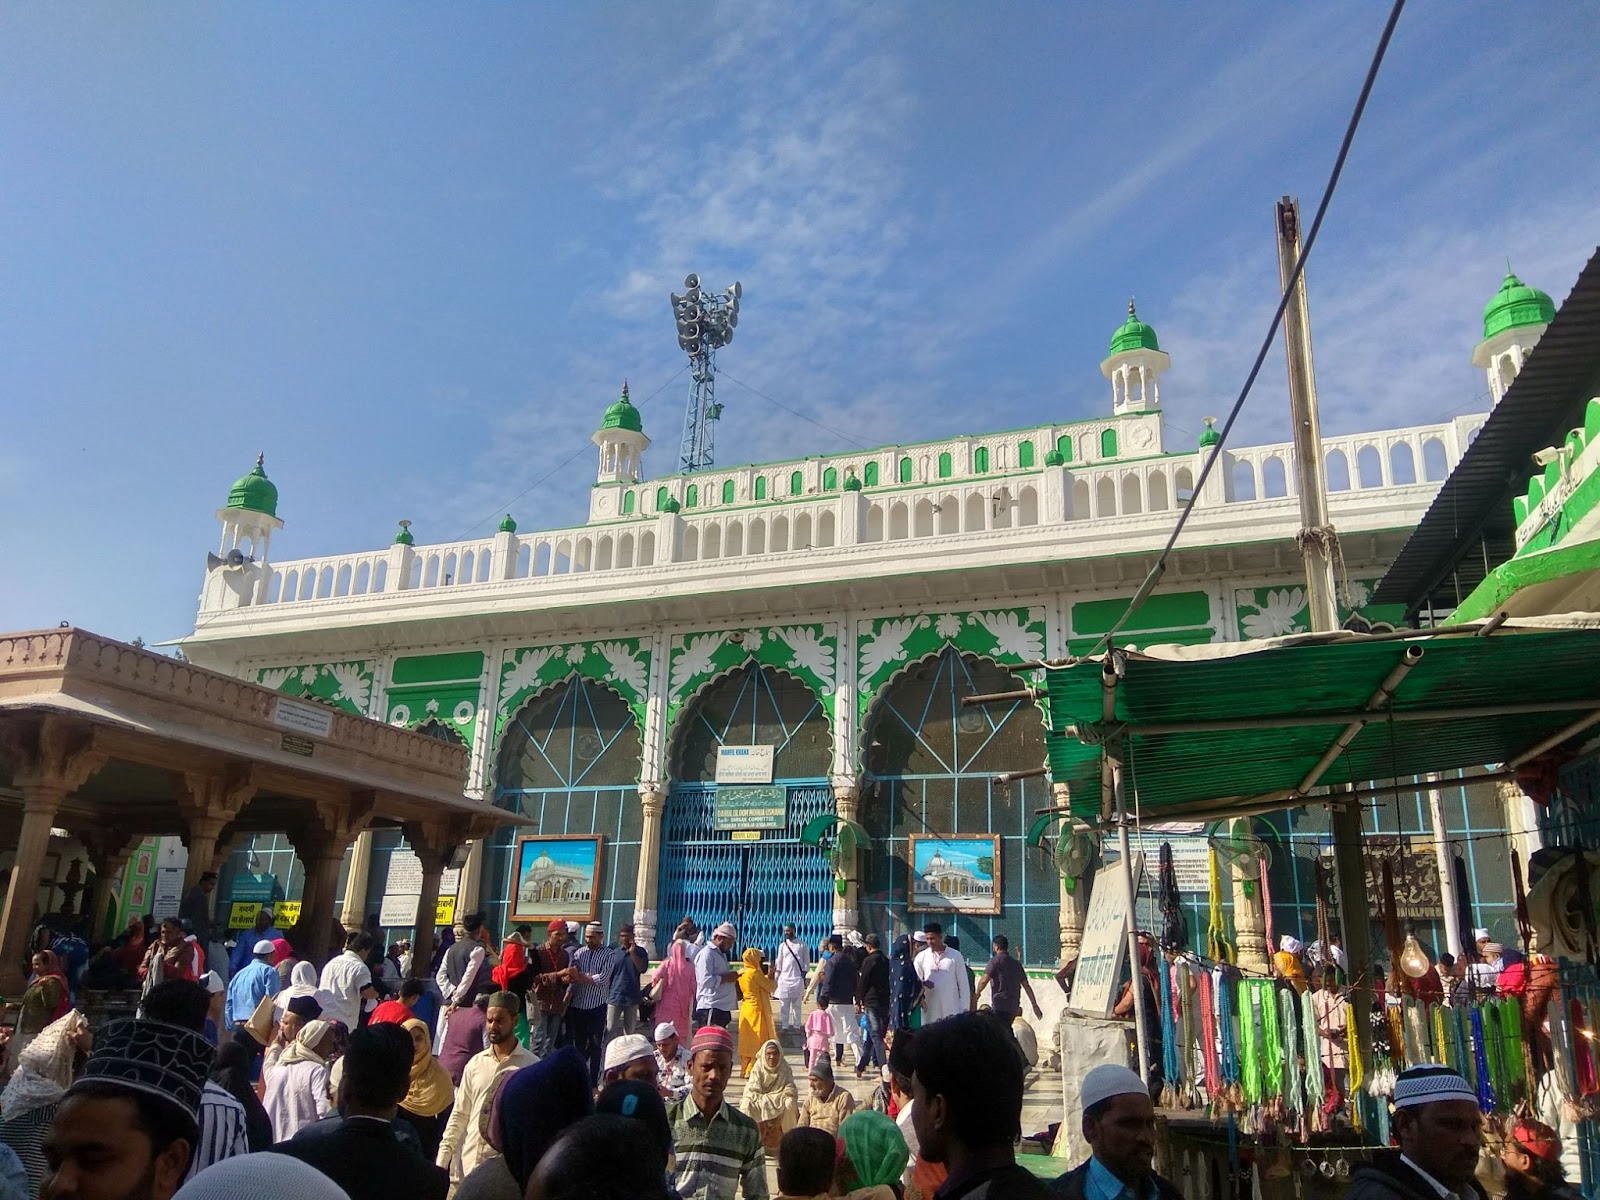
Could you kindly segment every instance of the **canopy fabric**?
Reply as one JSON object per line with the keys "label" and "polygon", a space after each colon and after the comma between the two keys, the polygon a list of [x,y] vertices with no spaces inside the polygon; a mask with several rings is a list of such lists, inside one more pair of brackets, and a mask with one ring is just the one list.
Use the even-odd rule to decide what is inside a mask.
{"label": "canopy fabric", "polygon": [[1334,633],[1201,646],[1158,646],[1114,653],[1121,677],[1107,677],[1104,658],[1047,668],[1050,719],[1049,762],[1054,783],[1068,783],[1072,814],[1092,818],[1103,813],[1106,756],[1118,757],[1129,797],[1146,814],[1246,812],[1328,798],[1319,788],[1515,761],[1566,730],[1573,736],[1600,724],[1600,613],[1485,621],[1411,635]]}

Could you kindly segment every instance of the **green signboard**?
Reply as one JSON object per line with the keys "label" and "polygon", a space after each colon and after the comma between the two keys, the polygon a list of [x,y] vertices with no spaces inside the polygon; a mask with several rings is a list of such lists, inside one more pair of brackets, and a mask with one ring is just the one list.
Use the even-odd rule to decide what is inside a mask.
{"label": "green signboard", "polygon": [[715,798],[714,829],[725,831],[738,831],[764,829],[784,829],[787,824],[787,787],[779,785],[762,786],[718,786]]}

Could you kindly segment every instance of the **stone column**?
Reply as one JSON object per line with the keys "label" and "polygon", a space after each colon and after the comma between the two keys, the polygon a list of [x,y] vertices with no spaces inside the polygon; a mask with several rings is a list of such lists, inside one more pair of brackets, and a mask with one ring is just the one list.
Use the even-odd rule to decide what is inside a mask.
{"label": "stone column", "polygon": [[115,886],[132,855],[143,840],[142,835],[130,835],[112,828],[79,832],[78,836],[86,848],[95,877],[94,885],[83,909],[92,941],[100,940],[105,935],[110,906],[116,895]]}
{"label": "stone column", "polygon": [[[845,877],[845,888],[842,897],[835,887],[833,897],[833,932],[842,933],[859,928],[859,882],[858,878],[860,850],[839,865]],[[837,814],[841,820],[858,821],[859,803],[859,777],[852,775],[835,775],[832,782]]]}
{"label": "stone column", "polygon": [[660,864],[665,801],[667,788],[665,782],[640,782],[638,789],[643,815],[643,822],[633,918],[635,938],[653,958],[657,957],[655,942],[659,921],[658,908]]}
{"label": "stone column", "polygon": [[331,945],[331,928],[337,906],[336,890],[346,846],[322,845],[301,856],[305,867],[306,879],[302,900],[297,947],[304,957],[320,964],[341,951],[343,947]]}
{"label": "stone column", "polygon": [[442,874],[470,833],[478,832],[480,842],[487,829],[473,830],[459,826],[452,822],[409,822],[403,827],[406,840],[418,858],[422,869],[422,880],[412,942],[412,976],[425,979],[433,954],[435,920]]}
{"label": "stone column", "polygon": [[346,851],[370,823],[376,807],[376,794],[363,790],[342,795],[326,794],[305,802],[307,808],[298,827],[286,831],[306,872],[299,926],[292,941],[303,958],[321,962],[343,947],[329,947],[331,928],[340,899],[337,894],[338,876]]}
{"label": "stone column", "polygon": [[202,874],[212,869],[223,830],[232,822],[257,791],[253,766],[231,766],[223,770],[211,772],[193,771],[184,773],[178,792],[178,806],[185,823],[184,840],[188,853],[184,887],[186,891],[197,884]]}
{"label": "stone column", "polygon": [[[1233,892],[1233,914],[1237,964],[1242,971],[1264,975],[1270,972],[1270,950],[1265,941],[1265,923],[1260,880],[1246,881],[1236,866],[1231,869]],[[1250,894],[1246,894],[1247,883]]]}
{"label": "stone column", "polygon": [[353,845],[350,868],[347,876],[340,917],[341,923],[347,928],[355,928],[364,926],[366,899],[370,872],[372,832],[368,829],[358,835]]}
{"label": "stone column", "polygon": [[484,840],[480,838],[471,843],[466,861],[460,873],[457,906],[458,920],[460,915],[477,910],[481,906],[484,850]]}
{"label": "stone column", "polygon": [[26,985],[26,965],[29,959],[27,940],[32,927],[42,868],[56,814],[68,790],[60,785],[33,784],[22,786],[23,816],[3,914],[0,918],[0,992],[20,996]]}
{"label": "stone column", "polygon": [[[1059,916],[1060,960],[1062,964],[1072,961],[1078,956],[1086,915],[1092,874],[1086,871],[1082,877],[1074,881],[1070,890],[1066,878],[1061,879]],[[1070,800],[1068,786],[1064,783],[1052,783],[1052,794],[1056,805],[1065,808]],[[1070,831],[1070,826],[1063,825],[1061,830]]]}

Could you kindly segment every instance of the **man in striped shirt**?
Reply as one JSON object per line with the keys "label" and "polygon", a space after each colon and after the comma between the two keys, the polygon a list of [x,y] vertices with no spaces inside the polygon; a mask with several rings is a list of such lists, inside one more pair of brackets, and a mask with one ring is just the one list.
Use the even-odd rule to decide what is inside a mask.
{"label": "man in striped shirt", "polygon": [[726,1028],[707,1025],[698,1031],[690,1048],[690,1094],[668,1106],[676,1156],[675,1188],[682,1200],[734,1200],[741,1191],[745,1200],[768,1200],[764,1149],[756,1122],[723,1100],[733,1061],[733,1038]]}
{"label": "man in striped shirt", "polygon": [[604,927],[598,922],[590,922],[585,929],[585,944],[571,955],[569,1002],[565,1017],[568,1038],[590,1064],[591,1086],[599,1086],[606,1022],[608,993],[613,969],[617,964],[619,952],[604,945]]}

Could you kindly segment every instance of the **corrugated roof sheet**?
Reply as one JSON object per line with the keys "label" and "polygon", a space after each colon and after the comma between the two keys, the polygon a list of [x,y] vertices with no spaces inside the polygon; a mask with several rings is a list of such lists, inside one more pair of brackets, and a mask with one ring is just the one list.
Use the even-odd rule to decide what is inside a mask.
{"label": "corrugated roof sheet", "polygon": [[1489,572],[1510,557],[1514,547],[1512,496],[1523,489],[1534,469],[1530,455],[1561,440],[1569,429],[1582,425],[1585,401],[1600,391],[1600,251],[1596,250],[1504,397],[1491,414],[1371,597],[1376,604],[1404,603],[1415,613],[1456,573],[1446,606],[1454,606],[1456,591],[1464,598]]}

